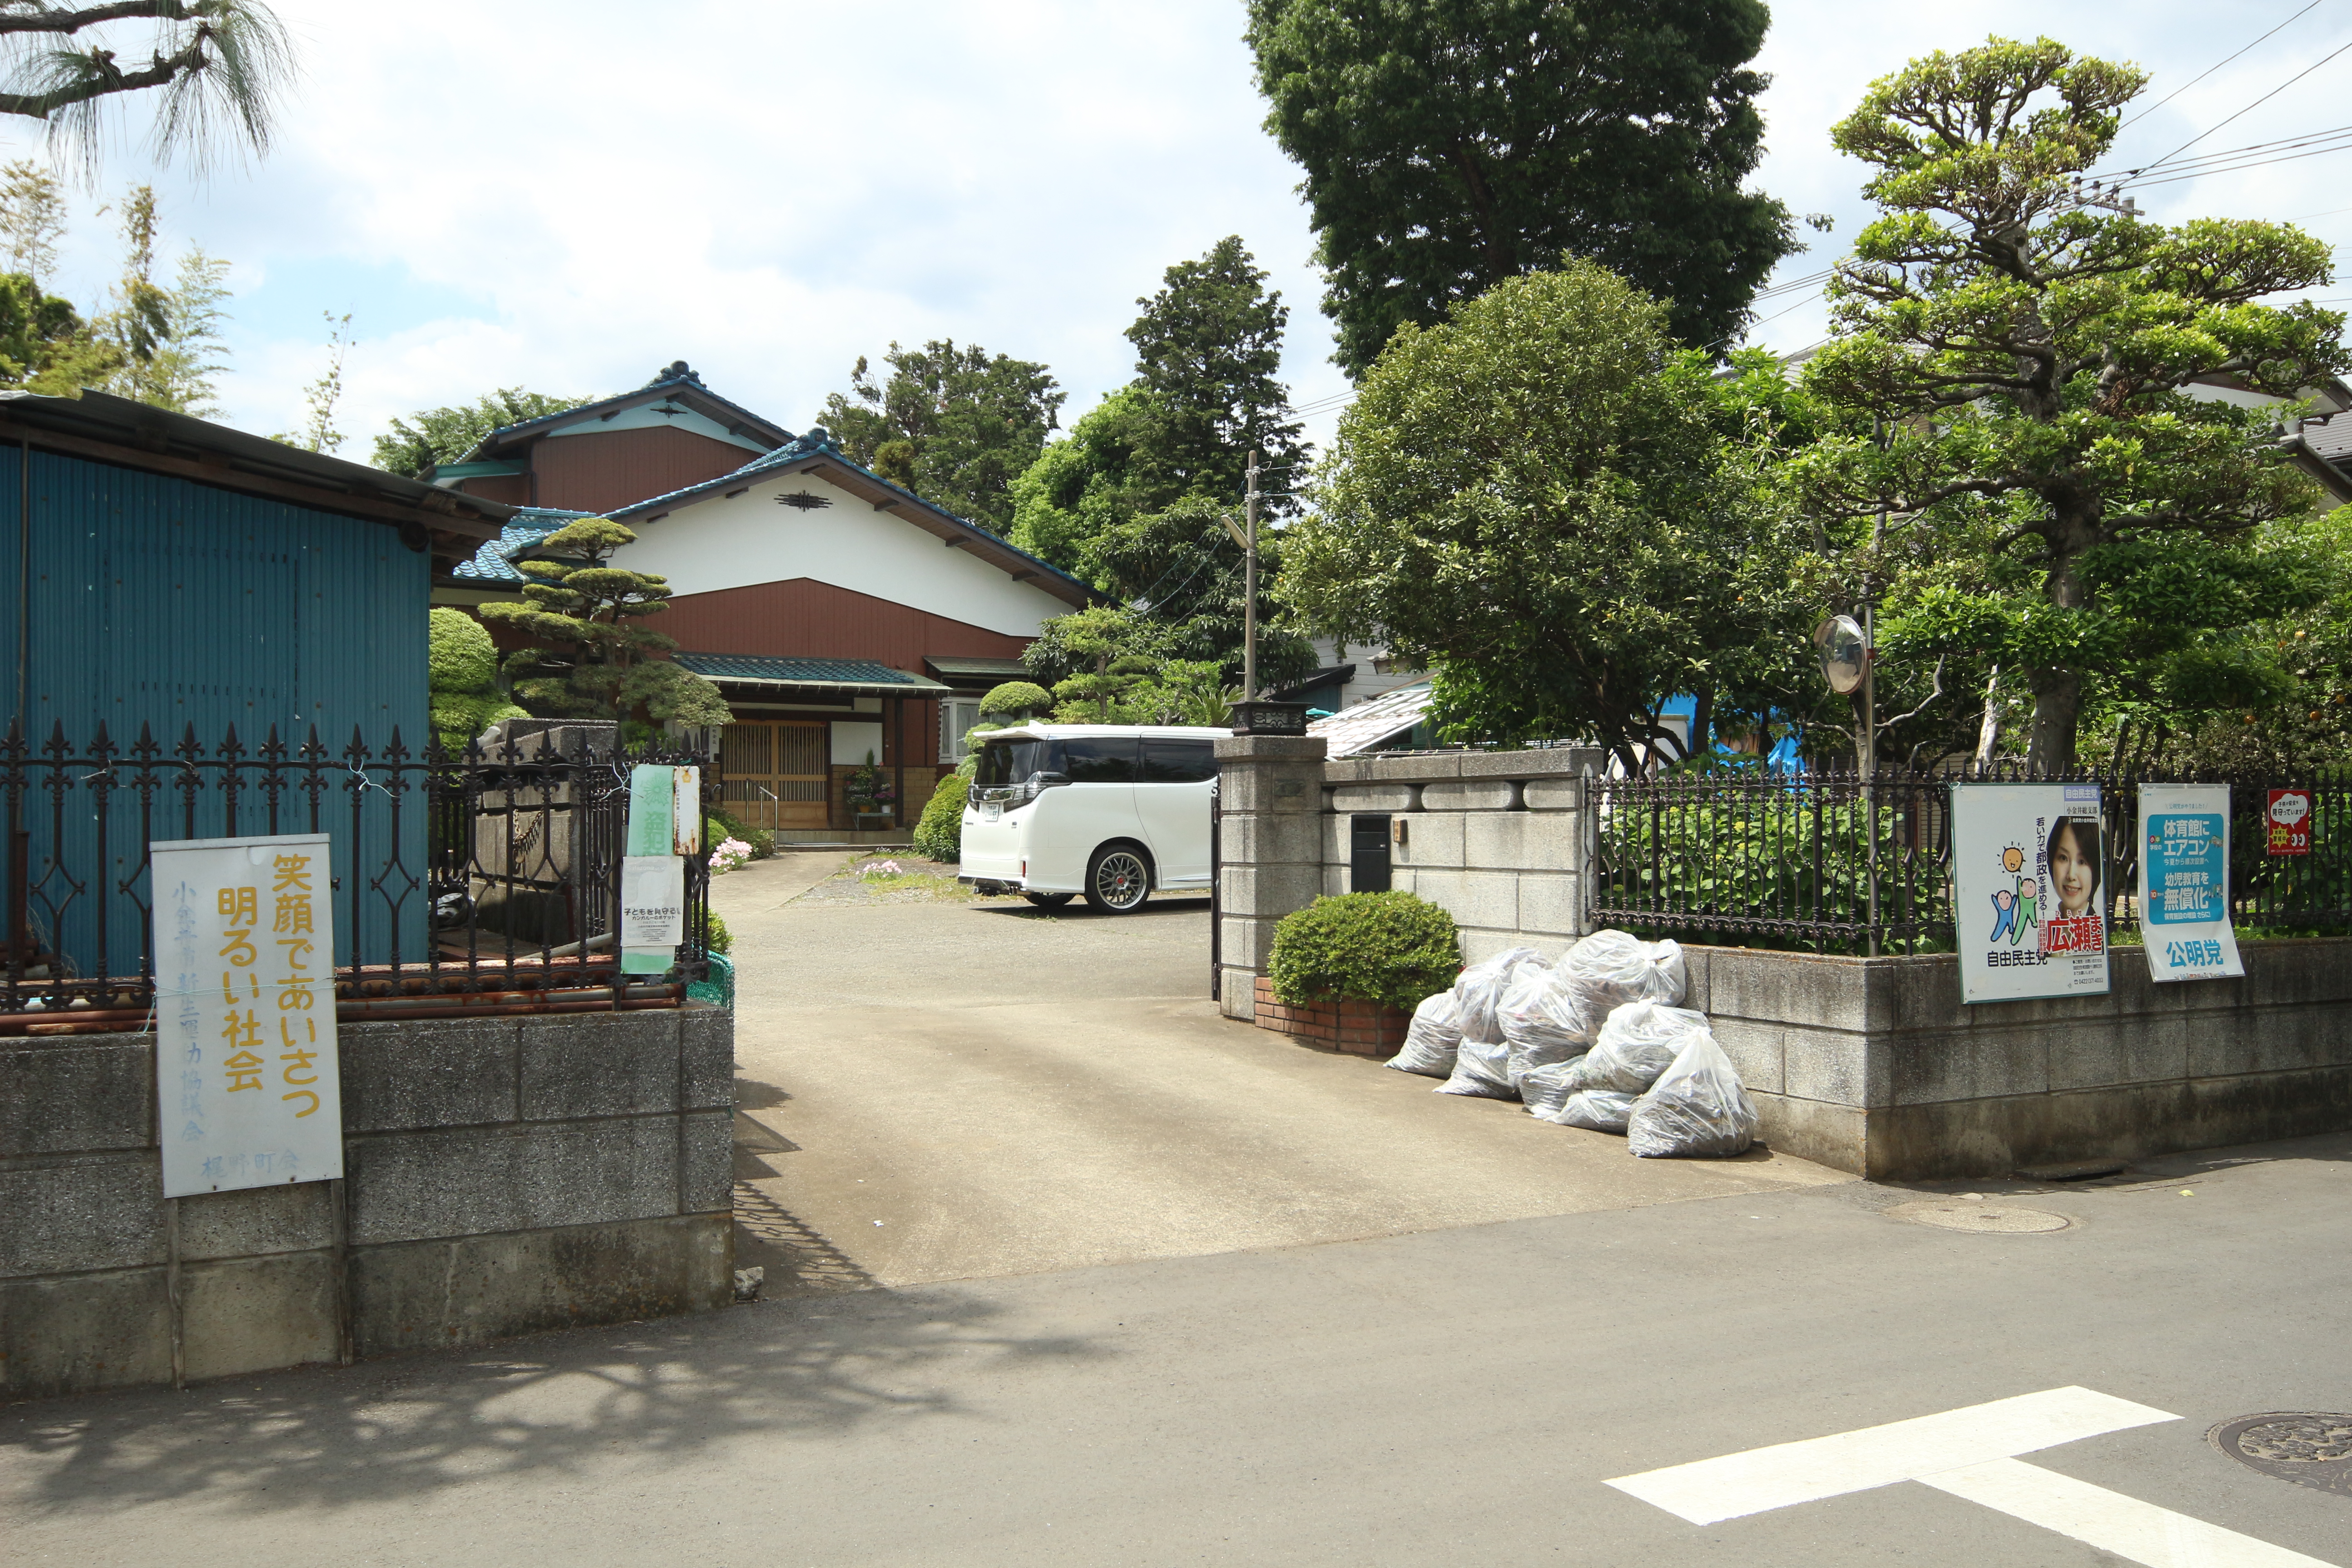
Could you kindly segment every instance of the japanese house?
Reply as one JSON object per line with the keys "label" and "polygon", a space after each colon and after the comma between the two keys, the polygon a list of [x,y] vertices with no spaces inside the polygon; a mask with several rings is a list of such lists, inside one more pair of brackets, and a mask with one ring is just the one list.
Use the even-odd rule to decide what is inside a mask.
{"label": "japanese house", "polygon": [[[654,625],[678,643],[677,662],[717,682],[736,718],[718,737],[730,811],[745,823],[801,842],[897,838],[957,760],[986,689],[1026,674],[1019,657],[1046,620],[1095,602],[1088,587],[994,535],[887,481],[844,456],[821,426],[795,437],[711,394],[680,364],[636,393],[491,434],[465,462],[437,470],[434,482],[529,499],[508,520],[500,538],[439,581],[435,603],[468,605],[512,596],[522,579],[510,557],[576,516],[606,515],[639,533],[617,563],[668,577],[675,596]],[[651,476],[641,454],[657,449],[663,461],[725,467],[615,500],[616,475]],[[887,812],[856,810],[849,781],[871,759],[890,792]],[[488,460],[518,465],[512,473],[482,470]]]}

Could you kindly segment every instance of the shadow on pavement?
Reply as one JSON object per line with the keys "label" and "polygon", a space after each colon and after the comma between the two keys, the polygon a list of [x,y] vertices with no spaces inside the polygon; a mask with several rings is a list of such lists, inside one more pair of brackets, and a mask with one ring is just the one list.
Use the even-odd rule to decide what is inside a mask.
{"label": "shadow on pavement", "polygon": [[1120,916],[1096,911],[1080,898],[1056,909],[1045,909],[1024,902],[975,904],[969,907],[976,912],[1024,921],[1075,919],[1094,921],[1137,920],[1155,914],[1170,915],[1204,912],[1210,904],[1206,893],[1194,897],[1152,895],[1139,908]]}
{"label": "shadow on pavement", "polygon": [[950,1363],[966,1380],[977,1356],[1005,1363],[1049,1363],[1107,1353],[1087,1338],[1009,1336],[992,1326],[1002,1309],[951,1289],[752,1305],[669,1321],[538,1336],[473,1352],[451,1352],[225,1380],[177,1394],[158,1389],[19,1405],[0,1413],[0,1459],[14,1475],[9,1505],[31,1513],[198,1499],[255,1516],[392,1499],[417,1502],[440,1489],[532,1474],[587,1474],[615,1451],[687,1464],[711,1446],[744,1436],[831,1438],[874,1421],[949,1417],[984,1421],[988,1416],[926,1381],[927,1368]]}

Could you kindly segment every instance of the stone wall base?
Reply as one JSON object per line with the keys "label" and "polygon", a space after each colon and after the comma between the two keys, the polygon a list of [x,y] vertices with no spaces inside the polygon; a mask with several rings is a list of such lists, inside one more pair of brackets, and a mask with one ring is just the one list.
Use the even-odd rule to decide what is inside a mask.
{"label": "stone wall base", "polygon": [[2021,1169],[2096,1160],[2134,1160],[2203,1149],[2308,1136],[2352,1129],[2352,1066],[1867,1109],[1757,1092],[1764,1141],[1773,1149],[1871,1178],[1927,1180],[2009,1175]]}
{"label": "stone wall base", "polygon": [[1383,1058],[1392,1056],[1402,1047],[1412,1015],[1389,1005],[1349,1000],[1291,1006],[1275,996],[1271,978],[1261,975],[1255,979],[1255,1020],[1257,1026],[1348,1054]]}

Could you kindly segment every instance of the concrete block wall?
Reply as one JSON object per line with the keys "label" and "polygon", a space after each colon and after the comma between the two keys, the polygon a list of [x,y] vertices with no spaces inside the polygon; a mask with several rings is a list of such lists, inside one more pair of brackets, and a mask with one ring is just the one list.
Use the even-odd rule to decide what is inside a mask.
{"label": "concrete block wall", "polygon": [[2137,948],[2114,951],[2108,996],[1963,1005],[1955,955],[1866,959],[1688,946],[1689,1005],[1704,1011],[1757,1101],[1772,1147],[1868,1176],[1920,1179],[2006,1174],[2021,1168],[2162,1153],[2352,1129],[2352,938],[2243,942],[2244,979],[2155,984]]}
{"label": "concrete block wall", "polygon": [[676,1010],[342,1026],[345,1181],[189,1197],[173,1208],[161,1196],[151,1035],[97,1035],[0,1040],[0,1398],[170,1380],[173,1374],[174,1256],[182,1369],[192,1381],[340,1357],[478,1342],[534,1330],[710,1309],[731,1298],[732,1013],[698,1004]]}

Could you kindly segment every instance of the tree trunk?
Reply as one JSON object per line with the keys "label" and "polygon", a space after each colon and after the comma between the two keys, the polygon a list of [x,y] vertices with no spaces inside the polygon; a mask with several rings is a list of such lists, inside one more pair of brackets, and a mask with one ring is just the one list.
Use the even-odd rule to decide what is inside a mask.
{"label": "tree trunk", "polygon": [[[2074,767],[2083,683],[2080,670],[2054,666],[2035,672],[2032,687],[2035,700],[2027,759],[2028,769],[2037,772],[2062,771]],[[2052,498],[2059,515],[2055,529],[2045,536],[2051,557],[2044,595],[2054,608],[2078,611],[2087,606],[2088,594],[2075,569],[2082,555],[2098,539],[2095,503],[2078,493]]]}
{"label": "tree trunk", "polygon": [[1713,751],[1712,733],[1713,692],[1710,686],[1700,686],[1694,690],[1694,704],[1686,749],[1687,755],[1709,756]]}
{"label": "tree trunk", "polygon": [[2038,773],[2068,770],[2074,765],[2083,681],[2076,671],[2063,668],[2048,670],[2037,685],[2027,760],[2028,769]]}
{"label": "tree trunk", "polygon": [[1975,761],[1979,768],[1989,766],[1996,754],[2000,731],[2000,712],[1998,696],[2000,668],[1997,663],[1992,666],[1986,689]]}

